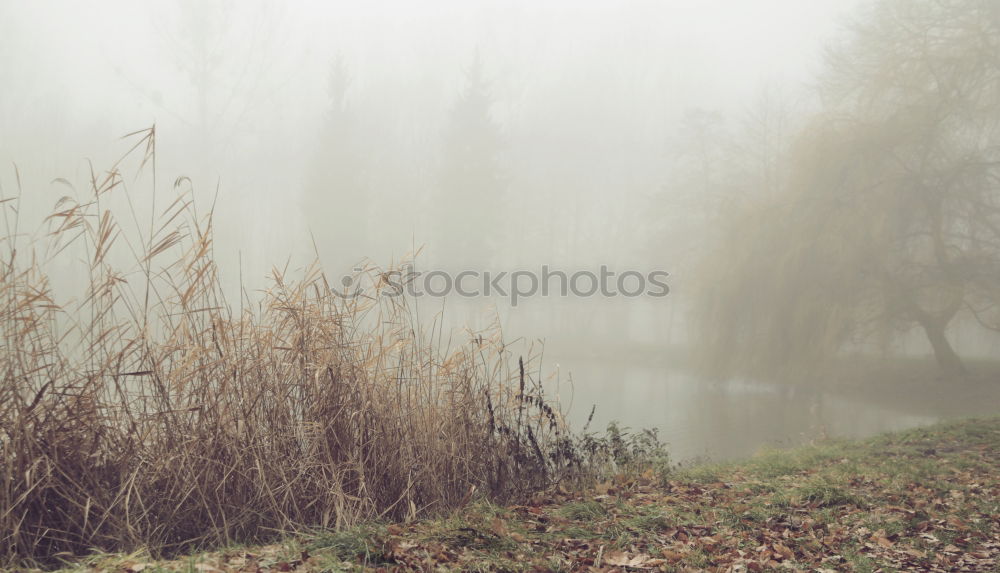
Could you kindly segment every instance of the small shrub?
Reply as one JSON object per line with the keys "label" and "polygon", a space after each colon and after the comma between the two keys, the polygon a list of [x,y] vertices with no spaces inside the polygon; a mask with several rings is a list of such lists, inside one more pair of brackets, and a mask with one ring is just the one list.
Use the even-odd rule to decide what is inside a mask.
{"label": "small shrub", "polygon": [[585,431],[577,438],[573,448],[582,459],[579,464],[590,469],[583,474],[589,476],[605,477],[614,474],[639,475],[650,469],[662,480],[671,472],[670,460],[665,445],[660,440],[656,429],[644,429],[640,431],[635,431],[611,421],[603,434],[589,433]]}

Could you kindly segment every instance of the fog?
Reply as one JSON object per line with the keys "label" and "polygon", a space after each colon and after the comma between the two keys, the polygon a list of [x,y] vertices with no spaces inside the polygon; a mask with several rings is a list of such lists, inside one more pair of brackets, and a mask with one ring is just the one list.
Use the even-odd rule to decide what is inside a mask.
{"label": "fog", "polygon": [[[354,220],[364,207],[364,237],[330,237],[329,242],[357,241],[343,255],[380,261],[430,241],[433,230],[453,214],[432,198],[449,112],[464,89],[467,71],[478,53],[491,98],[490,115],[504,138],[501,164],[508,177],[505,218],[537,230],[533,246],[502,238],[504,263],[535,263],[553,251],[575,263],[602,261],[644,248],[633,226],[645,197],[663,187],[678,123],[687,111],[699,107],[739,117],[763,91],[795,91],[811,77],[824,37],[831,34],[846,3],[771,2],[748,7],[740,3],[545,3],[282,3],[120,2],[92,6],[79,2],[5,3],[3,19],[3,162],[16,162],[26,185],[42,193],[53,178],[86,175],[85,157],[101,169],[122,151],[117,137],[156,123],[160,172],[169,178],[190,175],[199,194],[210,198],[218,187],[220,240],[244,252],[248,278],[264,274],[272,263],[309,247],[308,227],[334,226],[346,210]],[[358,155],[365,176],[363,198],[331,190],[321,206],[328,218],[308,221],[302,208],[315,164],[346,148]],[[347,79],[342,104],[350,118],[348,132],[324,138],[335,99],[330,82],[339,62]]]}
{"label": "fog", "polygon": [[[138,210],[165,209],[178,189],[189,190],[201,213],[213,212],[215,258],[231,300],[252,300],[276,267],[294,275],[318,257],[334,286],[359,284],[358,270],[411,264],[419,270],[508,272],[540,270],[668,273],[666,296],[526,296],[421,297],[427,316],[461,332],[499,326],[507,339],[533,341],[547,349],[539,367],[581,423],[596,402],[596,425],[615,420],[659,427],[680,457],[742,455],[766,443],[800,441],[824,434],[857,435],[983,411],[983,380],[943,401],[945,381],[920,378],[929,363],[950,364],[918,311],[869,312],[872,298],[819,305],[844,310],[833,317],[803,310],[782,323],[778,302],[821,295],[805,277],[818,275],[810,260],[853,293],[886,290],[846,279],[870,271],[870,260],[836,258],[854,239],[878,246],[890,216],[864,227],[854,215],[819,224],[817,212],[790,212],[772,220],[761,214],[798,201],[795,188],[819,189],[842,179],[828,161],[853,145],[821,136],[804,145],[820,119],[856,112],[836,84],[847,81],[830,49],[861,50],[849,23],[877,22],[883,1],[823,0],[564,2],[392,2],[0,1],[0,188],[4,198],[19,196],[20,233],[29,238],[45,235],[43,219],[69,187],[79,193],[136,143],[124,135],[155,126],[155,164],[124,180],[135,187],[156,177],[158,198],[137,194]],[[962,239],[945,246],[975,254],[962,259],[979,272],[956,287],[957,258],[943,280],[927,273],[902,275],[898,282],[921,285],[914,309],[949,308],[948,294],[959,289],[967,296],[940,329],[972,372],[997,356],[995,296],[995,218],[986,214],[979,236],[962,222]],[[976,140],[983,159],[996,159],[995,104],[983,103]],[[887,372],[920,385],[906,400],[872,382]],[[996,168],[990,167],[976,196],[979,205],[997,206]],[[988,66],[969,71],[995,90],[997,68]],[[816,389],[818,378],[842,383],[851,390]],[[870,203],[897,214],[905,209],[888,199]],[[768,202],[745,208],[752,186]],[[890,69],[858,61],[855,66],[891,77]],[[875,365],[866,371],[845,356],[859,356]],[[996,22],[987,31],[987,45],[996,48]],[[824,232],[844,241],[812,243]],[[56,286],[74,279],[56,268]],[[786,245],[800,245],[803,253],[780,254]]]}

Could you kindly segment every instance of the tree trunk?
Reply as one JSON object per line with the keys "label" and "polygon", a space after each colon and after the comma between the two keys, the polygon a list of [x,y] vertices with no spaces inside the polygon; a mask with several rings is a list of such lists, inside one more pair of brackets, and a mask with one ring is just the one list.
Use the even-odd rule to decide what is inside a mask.
{"label": "tree trunk", "polygon": [[963,364],[961,359],[951,346],[945,334],[946,322],[942,321],[929,320],[920,322],[932,347],[937,362],[940,367],[946,374],[953,375],[960,375],[964,376],[967,372]]}

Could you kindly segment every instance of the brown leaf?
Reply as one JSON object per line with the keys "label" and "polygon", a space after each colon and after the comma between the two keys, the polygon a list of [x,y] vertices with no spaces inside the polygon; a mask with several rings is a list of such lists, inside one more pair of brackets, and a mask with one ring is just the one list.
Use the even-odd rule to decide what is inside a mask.
{"label": "brown leaf", "polygon": [[394,554],[395,553],[402,553],[414,548],[418,547],[418,544],[413,542],[407,541],[393,541],[389,544]]}
{"label": "brown leaf", "polygon": [[886,533],[884,529],[881,529],[871,535],[870,539],[874,541],[882,547],[887,548],[891,548],[894,544],[891,540],[887,538]]}
{"label": "brown leaf", "polygon": [[780,556],[784,559],[794,559],[794,552],[788,547],[780,543],[775,543],[772,547],[775,553]]}
{"label": "brown leaf", "polygon": [[920,536],[921,537],[931,543],[940,543],[940,541],[937,537],[932,534],[926,533],[921,533]]}
{"label": "brown leaf", "polygon": [[670,549],[663,549],[661,553],[668,560],[672,563],[678,562],[684,558],[686,554]]}
{"label": "brown leaf", "polygon": [[960,519],[954,516],[952,516],[947,519],[947,523],[951,525],[961,531],[968,529],[968,525]]}
{"label": "brown leaf", "polygon": [[650,560],[650,556],[643,554],[639,554],[631,557],[623,552],[612,551],[605,554],[604,562],[609,565],[626,567],[639,568],[644,567],[646,562]]}
{"label": "brown leaf", "polygon": [[498,517],[494,517],[491,522],[491,531],[496,535],[500,537],[505,537],[509,535],[509,532],[503,520]]}

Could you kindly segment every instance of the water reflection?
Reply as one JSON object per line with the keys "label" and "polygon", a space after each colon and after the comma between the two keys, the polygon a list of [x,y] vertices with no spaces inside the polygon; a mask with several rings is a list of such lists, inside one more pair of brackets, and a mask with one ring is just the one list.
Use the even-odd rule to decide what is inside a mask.
{"label": "water reflection", "polygon": [[565,403],[572,402],[569,414],[571,422],[578,427],[585,423],[592,404],[598,405],[590,428],[598,430],[614,419],[633,428],[658,427],[676,462],[705,457],[718,460],[749,456],[765,446],[789,447],[825,437],[861,437],[933,423],[949,416],[979,414],[982,404],[973,392],[964,408],[951,403],[936,409],[934,392],[924,396],[909,396],[893,399],[862,388],[827,388],[804,385],[789,385],[740,380],[721,382],[700,381],[688,374],[664,370],[662,366],[609,364],[578,358],[569,362],[574,373],[572,387],[565,383],[559,391]]}

